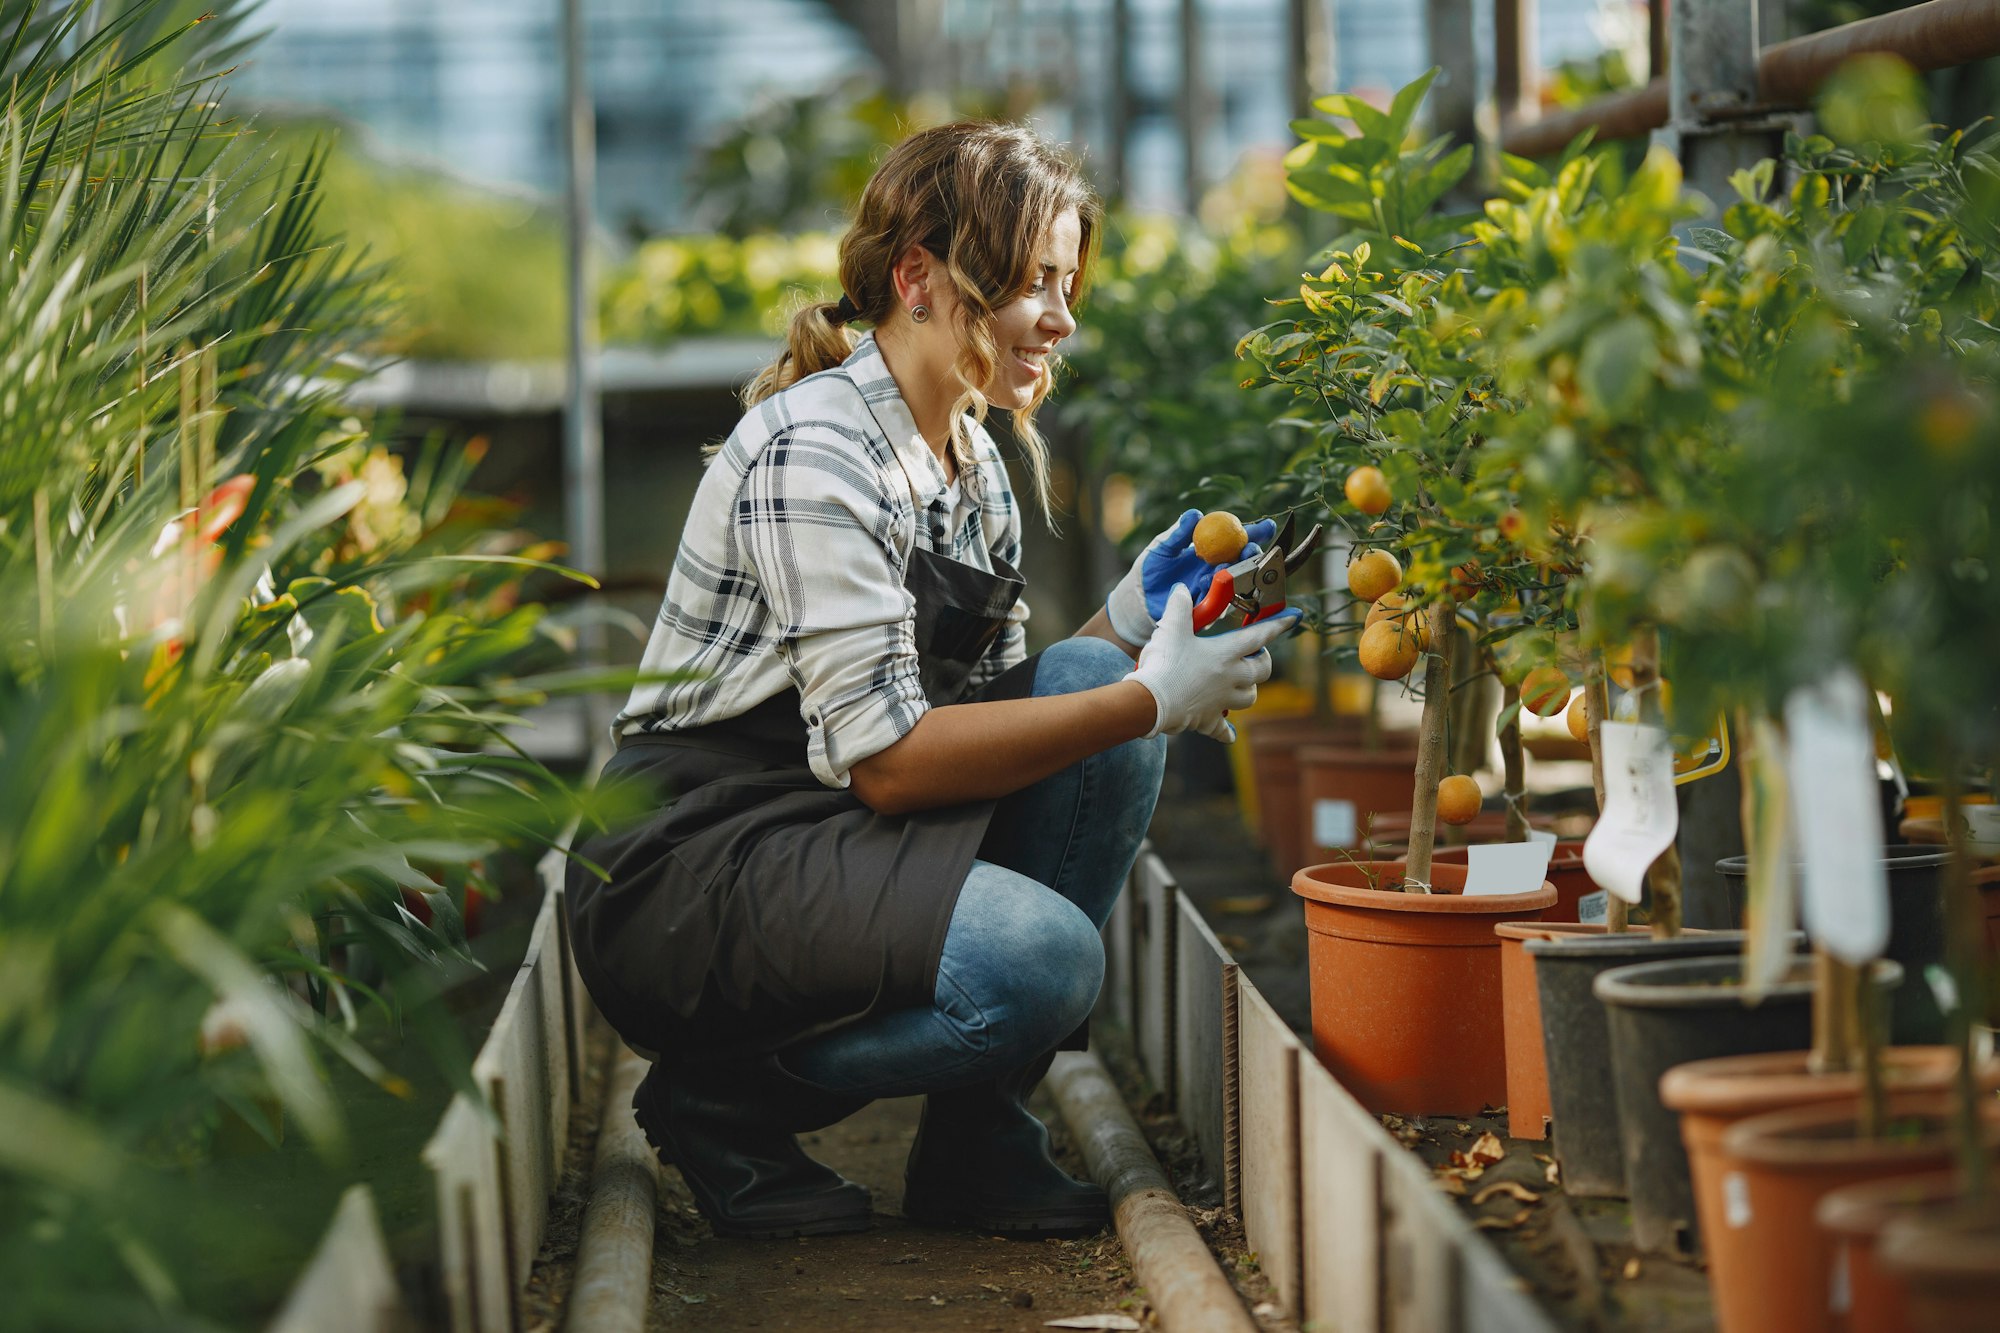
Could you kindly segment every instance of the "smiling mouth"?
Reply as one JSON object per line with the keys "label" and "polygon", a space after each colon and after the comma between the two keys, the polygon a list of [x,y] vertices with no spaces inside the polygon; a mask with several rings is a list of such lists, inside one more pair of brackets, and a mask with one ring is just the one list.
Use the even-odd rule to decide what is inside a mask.
{"label": "smiling mouth", "polygon": [[1030,349],[1014,348],[1013,353],[1017,362],[1031,375],[1038,377],[1045,372],[1049,349]]}

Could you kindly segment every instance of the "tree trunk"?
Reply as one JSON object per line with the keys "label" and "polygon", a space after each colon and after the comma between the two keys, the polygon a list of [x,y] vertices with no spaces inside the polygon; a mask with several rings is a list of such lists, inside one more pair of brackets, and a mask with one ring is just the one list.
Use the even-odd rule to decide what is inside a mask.
{"label": "tree trunk", "polygon": [[[1954,1115],[1961,1188],[1968,1197],[1983,1198],[1991,1188],[1990,1165],[1982,1140],[1979,1092],[1974,1071],[1976,1026],[1985,1013],[1982,961],[1978,942],[1982,935],[1978,892],[1970,878],[1971,861],[1963,815],[1957,755],[1947,746],[1944,757],[1943,817],[1952,856],[1943,871],[1947,962],[1958,990],[1957,1003],[1947,1016],[1949,1041],[1958,1051]],[[1928,984],[1928,979],[1905,978],[1906,986],[1920,980]]]}
{"label": "tree trunk", "polygon": [[1445,743],[1454,619],[1452,602],[1447,598],[1429,608],[1429,650],[1425,660],[1425,689],[1405,879],[1406,891],[1429,892],[1436,823],[1437,788],[1445,769]]}
{"label": "tree trunk", "polygon": [[1510,717],[1498,737],[1503,763],[1503,793],[1506,805],[1506,841],[1511,842],[1526,842],[1529,836],[1525,789],[1523,752],[1519,711],[1520,691],[1518,683],[1503,685],[1502,713]]}

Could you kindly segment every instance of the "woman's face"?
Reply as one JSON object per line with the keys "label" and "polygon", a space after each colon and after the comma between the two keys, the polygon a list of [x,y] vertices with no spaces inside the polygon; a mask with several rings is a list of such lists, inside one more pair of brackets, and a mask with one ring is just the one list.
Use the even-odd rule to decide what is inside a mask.
{"label": "woman's face", "polygon": [[1058,342],[1073,333],[1077,325],[1068,306],[1081,256],[1082,231],[1078,215],[1072,210],[1059,215],[1038,248],[1026,288],[1015,299],[996,310],[993,338],[1001,356],[990,381],[982,389],[993,408],[1010,411],[1028,406],[1049,372],[1048,356]]}

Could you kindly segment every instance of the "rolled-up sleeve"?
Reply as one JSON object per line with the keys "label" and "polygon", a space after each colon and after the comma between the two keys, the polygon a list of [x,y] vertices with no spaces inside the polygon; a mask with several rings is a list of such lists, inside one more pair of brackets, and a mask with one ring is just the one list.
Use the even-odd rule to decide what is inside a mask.
{"label": "rolled-up sleeve", "polygon": [[920,681],[913,599],[904,586],[897,537],[904,520],[866,459],[838,433],[801,429],[775,436],[750,464],[738,493],[734,519],[738,536],[774,617],[778,651],[798,691],[808,734],[808,761],[817,778],[829,787],[846,788],[852,765],[885,749],[910,731],[928,708]]}

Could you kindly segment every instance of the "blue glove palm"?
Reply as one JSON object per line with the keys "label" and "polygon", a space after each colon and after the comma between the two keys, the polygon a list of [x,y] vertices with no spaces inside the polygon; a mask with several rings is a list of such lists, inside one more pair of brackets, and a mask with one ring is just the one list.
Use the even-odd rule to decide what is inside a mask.
{"label": "blue glove palm", "polygon": [[[1185,586],[1197,603],[1207,594],[1218,566],[1205,561],[1193,550],[1193,534],[1203,511],[1190,508],[1174,525],[1151,541],[1107,600],[1106,609],[1115,632],[1129,642],[1142,645],[1149,641],[1175,586]],[[1248,541],[1238,560],[1254,557],[1276,535],[1276,520],[1264,519],[1246,526]]]}

